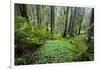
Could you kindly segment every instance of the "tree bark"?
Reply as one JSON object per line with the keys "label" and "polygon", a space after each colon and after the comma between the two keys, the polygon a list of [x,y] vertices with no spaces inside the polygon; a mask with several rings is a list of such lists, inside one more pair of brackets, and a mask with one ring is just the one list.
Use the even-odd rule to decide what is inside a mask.
{"label": "tree bark", "polygon": [[69,28],[68,32],[69,36],[72,36],[73,34],[73,29],[74,17],[75,17],[74,14],[74,8],[71,8],[71,12],[70,19]]}
{"label": "tree bark", "polygon": [[26,5],[27,11],[28,21],[32,26],[34,21],[33,16],[32,5]]}
{"label": "tree bark", "polygon": [[78,35],[80,34],[82,22],[84,17],[84,9],[83,7],[82,12],[80,18],[82,19],[79,20],[79,24]]}
{"label": "tree bark", "polygon": [[88,30],[88,40],[86,41],[91,42],[92,38],[91,40],[91,37],[94,36],[94,8],[92,8],[91,14],[90,25],[89,23],[90,28]]}
{"label": "tree bark", "polygon": [[21,16],[21,13],[20,9],[19,4],[15,4],[15,16]]}
{"label": "tree bark", "polygon": [[26,9],[27,11],[26,5],[24,4],[19,4],[20,12],[21,12],[21,16],[26,18],[27,20],[28,18],[27,13]]}
{"label": "tree bark", "polygon": [[55,20],[55,7],[53,6],[51,6],[51,34],[55,33],[54,32]]}
{"label": "tree bark", "polygon": [[67,28],[68,16],[68,12],[69,8],[67,8],[65,12],[66,12],[65,15],[66,15],[65,26],[63,37],[67,37]]}
{"label": "tree bark", "polygon": [[50,30],[48,28],[48,15],[46,18],[46,31]]}
{"label": "tree bark", "polygon": [[36,6],[37,10],[37,20],[38,26],[40,29],[41,25],[41,13],[40,6],[38,5]]}

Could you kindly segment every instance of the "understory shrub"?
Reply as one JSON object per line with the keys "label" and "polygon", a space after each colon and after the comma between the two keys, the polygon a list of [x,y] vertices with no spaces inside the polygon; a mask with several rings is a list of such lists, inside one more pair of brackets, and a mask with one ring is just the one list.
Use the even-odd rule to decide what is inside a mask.
{"label": "understory shrub", "polygon": [[73,37],[73,38],[69,40],[72,45],[72,48],[69,49],[75,54],[77,54],[75,56],[75,60],[73,61],[84,61],[93,60],[94,56],[92,54],[94,53],[90,53],[88,50],[89,46],[87,45],[85,41],[86,41],[85,35],[78,35],[80,36]]}
{"label": "understory shrub", "polygon": [[41,45],[45,44],[46,40],[44,40],[36,38],[31,39],[33,38],[28,38],[26,39],[30,42],[27,43],[34,45],[32,46],[43,46]]}
{"label": "understory shrub", "polygon": [[47,40],[48,34],[48,33],[44,28],[38,29],[38,27],[33,26],[28,23],[27,21],[28,20],[23,17],[16,16],[15,19],[15,44],[27,44],[31,46],[34,45],[38,46],[44,44],[45,40],[46,38]]}
{"label": "understory shrub", "polygon": [[31,59],[32,61],[32,57],[29,55],[25,54],[23,55],[22,55],[18,57],[16,57],[15,61],[15,65],[22,65],[31,64],[32,63]]}

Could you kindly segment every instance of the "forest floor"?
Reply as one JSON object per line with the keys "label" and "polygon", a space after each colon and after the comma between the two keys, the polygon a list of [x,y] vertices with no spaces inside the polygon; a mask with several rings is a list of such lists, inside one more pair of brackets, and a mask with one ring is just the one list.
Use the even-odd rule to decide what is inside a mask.
{"label": "forest floor", "polygon": [[[33,52],[29,53],[31,52],[24,54],[26,55],[23,55],[17,58],[17,62],[19,59],[19,64],[20,64],[25,63],[23,64],[33,63],[34,65],[34,63],[38,64],[51,63],[56,63],[68,61],[66,62],[71,61],[73,61],[71,59],[73,58],[71,57],[73,54],[74,53],[70,52],[71,44],[68,43],[64,41],[54,40],[48,40],[44,45],[38,48]],[[30,54],[32,55],[29,55]],[[21,63],[20,62],[21,60]]]}
{"label": "forest floor", "polygon": [[39,48],[37,50],[35,53],[37,57],[35,62],[38,63],[56,63],[60,62],[71,61],[70,58],[71,60],[71,55],[73,55],[73,53],[69,51],[71,50],[68,48],[71,48],[71,44],[68,43],[63,41],[55,40],[48,40],[46,44],[45,44]]}
{"label": "forest floor", "polygon": [[34,52],[30,52],[20,56],[21,57],[17,57],[16,60],[18,63],[15,62],[16,65],[20,65],[23,64],[21,65],[26,64],[40,64],[55,63],[62,63],[67,62],[86,61],[88,60],[87,55],[88,55],[87,51],[88,47],[83,44],[82,43],[81,45],[81,40],[78,39],[80,42],[77,42],[77,46],[76,47],[74,43],[74,45],[69,42],[71,41],[67,40],[47,40],[45,44],[36,49]]}

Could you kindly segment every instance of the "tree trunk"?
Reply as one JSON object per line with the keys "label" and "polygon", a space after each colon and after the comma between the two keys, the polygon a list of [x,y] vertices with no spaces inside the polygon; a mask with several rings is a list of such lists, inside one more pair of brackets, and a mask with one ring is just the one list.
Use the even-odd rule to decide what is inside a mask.
{"label": "tree trunk", "polygon": [[82,22],[83,22],[84,14],[84,9],[83,7],[82,12],[80,18],[82,19],[79,20],[79,24],[78,35],[80,34]]}
{"label": "tree trunk", "polygon": [[67,35],[67,28],[68,16],[68,12],[69,8],[67,8],[65,12],[66,12],[65,15],[66,15],[65,26],[63,37],[66,37]]}
{"label": "tree trunk", "polygon": [[94,36],[94,8],[92,8],[91,15],[90,23],[89,26],[90,28],[88,30],[88,42],[91,42],[92,38],[91,40],[91,37]]}
{"label": "tree trunk", "polygon": [[24,4],[19,4],[20,12],[21,12],[21,16],[27,18],[28,19],[27,13],[26,9],[27,11],[26,5]]}
{"label": "tree trunk", "polygon": [[55,33],[54,32],[55,20],[55,10],[54,6],[51,6],[51,34]]}
{"label": "tree trunk", "polygon": [[48,15],[46,18],[46,31],[50,30],[48,28]]}
{"label": "tree trunk", "polygon": [[40,6],[38,5],[36,6],[37,10],[37,20],[38,26],[40,29],[41,25],[41,13]]}
{"label": "tree trunk", "polygon": [[79,29],[77,34],[79,35],[81,30],[82,19],[79,24]]}
{"label": "tree trunk", "polygon": [[19,4],[15,4],[15,16],[21,16],[21,13],[20,9]]}
{"label": "tree trunk", "polygon": [[28,20],[31,25],[33,25],[34,20],[33,17],[32,5],[26,5],[27,9],[27,12]]}
{"label": "tree trunk", "polygon": [[74,8],[71,8],[71,13],[69,26],[69,31],[68,29],[69,36],[72,36],[73,34],[73,29],[74,17]]}

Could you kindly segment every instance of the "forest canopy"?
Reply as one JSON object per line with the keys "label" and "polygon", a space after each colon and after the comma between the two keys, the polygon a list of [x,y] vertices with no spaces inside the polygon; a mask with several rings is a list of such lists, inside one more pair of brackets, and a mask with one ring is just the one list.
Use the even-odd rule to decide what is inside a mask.
{"label": "forest canopy", "polygon": [[14,27],[15,27],[14,31],[15,37],[15,65],[33,64],[37,64],[54,63],[70,62],[85,61],[90,61],[94,60],[94,8],[82,7],[74,7],[64,6],[42,5],[24,4],[15,4],[15,12],[14,16],[15,18],[15,22]]}

